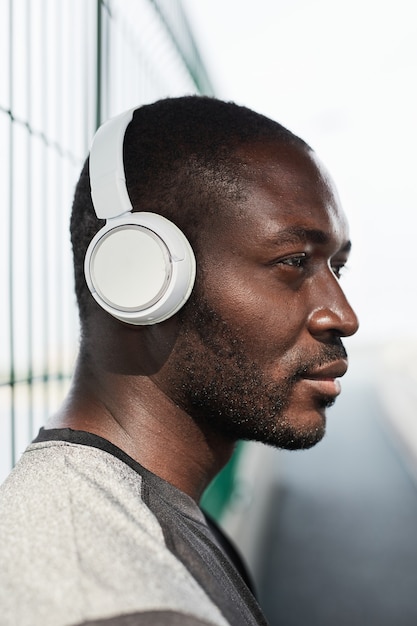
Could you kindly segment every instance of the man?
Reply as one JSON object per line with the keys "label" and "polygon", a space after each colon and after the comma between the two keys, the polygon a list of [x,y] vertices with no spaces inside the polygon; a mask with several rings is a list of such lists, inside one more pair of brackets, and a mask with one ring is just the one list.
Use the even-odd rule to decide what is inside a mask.
{"label": "man", "polygon": [[[102,172],[92,156],[110,150],[108,137],[92,150],[90,168],[93,197],[101,194],[106,209],[92,208],[88,161],[77,185],[71,223],[76,286],[81,322],[81,346],[72,386],[65,403],[28,449],[1,490],[1,602],[4,625],[116,624],[221,625],[264,624],[263,614],[237,570],[239,563],[229,554],[227,542],[197,507],[202,492],[230,457],[237,440],[249,439],[288,449],[311,447],[324,436],[326,409],[341,391],[338,380],[347,370],[347,357],[340,338],[356,333],[358,322],[338,283],[350,249],[347,223],[331,180],[311,148],[280,125],[245,108],[208,98],[188,97],[161,101],[138,109],[122,135],[123,164],[127,188],[127,213],[107,202],[106,164]],[[195,255],[197,272],[184,289],[183,301],[161,320],[130,318],[129,288],[125,315],[108,307],[113,296],[104,295],[101,304],[95,280],[100,273],[116,292],[127,275],[143,274],[140,264],[130,260],[114,279],[113,266],[124,253],[127,226],[116,220],[143,216],[141,212],[160,215],[176,226],[190,243],[190,277]],[[103,272],[93,267],[99,257],[94,237],[108,241],[95,212],[121,233],[121,245],[107,257]],[[150,297],[150,310],[161,295]],[[176,254],[166,254],[170,264]]]}

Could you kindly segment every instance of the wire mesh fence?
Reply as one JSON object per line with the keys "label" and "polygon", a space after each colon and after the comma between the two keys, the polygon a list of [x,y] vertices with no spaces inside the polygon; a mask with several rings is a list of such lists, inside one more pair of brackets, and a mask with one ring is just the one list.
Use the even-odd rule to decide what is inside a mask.
{"label": "wire mesh fence", "polygon": [[2,227],[0,231],[0,292],[2,296],[0,327],[0,480],[6,475],[28,442],[59,403],[67,387],[77,349],[78,323],[75,303],[68,227],[73,191],[93,133],[99,123],[125,109],[163,97],[191,93],[212,93],[212,89],[179,0],[0,0],[0,185],[2,192]]}

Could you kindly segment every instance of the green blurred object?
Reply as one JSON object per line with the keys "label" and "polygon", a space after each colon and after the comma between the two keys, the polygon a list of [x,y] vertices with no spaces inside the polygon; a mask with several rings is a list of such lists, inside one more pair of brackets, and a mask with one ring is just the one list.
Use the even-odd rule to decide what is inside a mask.
{"label": "green blurred object", "polygon": [[218,475],[217,475],[204,492],[200,502],[201,507],[217,521],[220,521],[226,510],[232,501],[237,483],[237,473],[238,465],[244,442],[239,442],[236,447],[234,452],[230,460]]}

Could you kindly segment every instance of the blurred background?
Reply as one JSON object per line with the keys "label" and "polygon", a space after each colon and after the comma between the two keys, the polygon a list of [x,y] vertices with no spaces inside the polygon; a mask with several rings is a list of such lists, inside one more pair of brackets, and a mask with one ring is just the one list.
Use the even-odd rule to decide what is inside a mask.
{"label": "blurred background", "polygon": [[414,272],[417,189],[416,183],[417,28],[412,0],[183,0],[0,0],[0,183],[2,194],[0,241],[0,480],[4,479],[24,449],[67,390],[77,349],[78,325],[73,288],[68,226],[74,187],[97,125],[120,111],[167,96],[202,93],[243,104],[278,121],[310,143],[331,172],[350,222],[353,252],[342,283],[361,320],[360,332],[346,342],[352,366],[343,383],[344,393],[330,413],[327,437],[314,451],[291,454],[254,445],[242,444],[230,464],[208,491],[203,502],[237,542],[248,561],[271,625],[417,624],[417,540],[416,468],[417,434],[415,411],[417,404],[417,289]]}

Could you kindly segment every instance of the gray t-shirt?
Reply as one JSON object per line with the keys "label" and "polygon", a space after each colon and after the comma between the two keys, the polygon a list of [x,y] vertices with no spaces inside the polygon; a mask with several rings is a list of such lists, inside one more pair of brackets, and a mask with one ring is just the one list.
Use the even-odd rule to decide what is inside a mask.
{"label": "gray t-shirt", "polygon": [[252,594],[220,544],[218,533],[214,536],[203,513],[190,497],[142,467],[121,450],[102,438],[85,432],[64,429],[41,431],[34,443],[30,445],[0,490],[0,626],[135,626],[260,625],[266,622]]}

